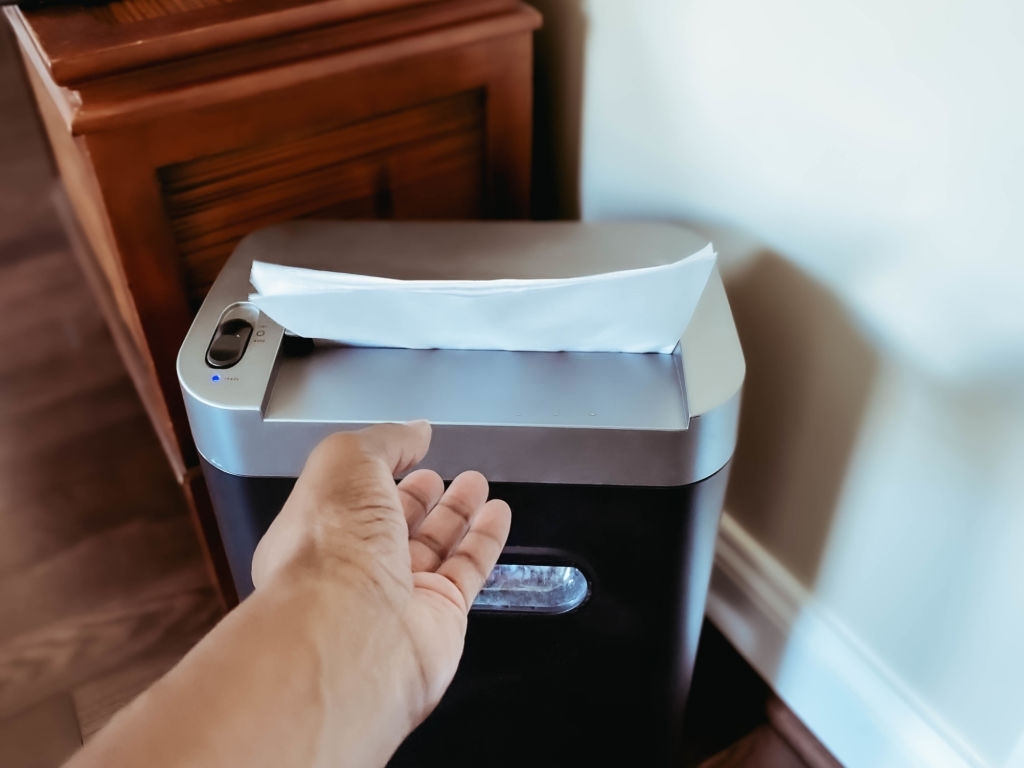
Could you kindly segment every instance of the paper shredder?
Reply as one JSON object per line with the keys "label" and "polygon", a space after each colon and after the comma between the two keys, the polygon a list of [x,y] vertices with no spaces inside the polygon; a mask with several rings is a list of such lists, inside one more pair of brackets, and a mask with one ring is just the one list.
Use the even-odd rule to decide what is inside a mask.
{"label": "paper shredder", "polygon": [[299,222],[257,231],[241,242],[212,286],[179,352],[178,373],[191,425],[235,582],[242,597],[251,592],[250,567],[255,545],[282,505],[312,447],[328,434],[378,423],[427,418],[433,423],[433,442],[424,464],[449,480],[464,469],[478,469],[490,479],[493,497],[505,499],[514,511],[511,533],[503,557],[470,615],[465,651],[455,680],[436,711],[407,739],[390,763],[397,766],[662,764],[672,760],[701,626],[728,466],[735,444],[744,361],[720,276],[715,268],[686,330],[672,354],[476,351],[362,348],[297,339],[248,303],[253,260],[403,279],[537,277],[564,277],[670,263],[706,243],[685,229],[663,224]]}

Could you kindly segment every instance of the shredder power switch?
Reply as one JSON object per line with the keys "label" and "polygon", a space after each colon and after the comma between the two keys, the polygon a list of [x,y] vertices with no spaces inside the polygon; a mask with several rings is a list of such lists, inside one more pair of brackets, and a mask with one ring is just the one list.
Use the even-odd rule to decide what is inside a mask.
{"label": "shredder power switch", "polygon": [[221,369],[232,367],[240,361],[245,351],[253,330],[252,324],[245,320],[236,318],[227,320],[221,323],[217,329],[206,353],[206,361],[208,366]]}

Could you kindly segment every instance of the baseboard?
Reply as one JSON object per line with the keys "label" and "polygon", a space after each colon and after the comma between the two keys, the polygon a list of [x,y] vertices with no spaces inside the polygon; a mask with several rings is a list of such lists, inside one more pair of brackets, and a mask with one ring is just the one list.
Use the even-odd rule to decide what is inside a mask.
{"label": "baseboard", "polygon": [[707,608],[709,618],[830,752],[848,768],[906,768],[910,766],[953,768],[987,765],[983,758],[825,608],[727,513],[720,529]]}

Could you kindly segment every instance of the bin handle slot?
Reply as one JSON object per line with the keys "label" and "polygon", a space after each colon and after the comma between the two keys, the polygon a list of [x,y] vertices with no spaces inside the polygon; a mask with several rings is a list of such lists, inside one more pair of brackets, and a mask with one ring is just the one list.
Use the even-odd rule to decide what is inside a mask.
{"label": "bin handle slot", "polygon": [[589,598],[591,590],[590,581],[582,568],[564,553],[522,548],[508,548],[492,571],[472,606],[473,612],[561,615],[577,609]]}

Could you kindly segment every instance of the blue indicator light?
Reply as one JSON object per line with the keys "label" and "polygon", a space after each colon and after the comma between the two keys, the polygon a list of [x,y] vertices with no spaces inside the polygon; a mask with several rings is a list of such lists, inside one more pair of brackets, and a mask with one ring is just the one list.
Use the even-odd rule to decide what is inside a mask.
{"label": "blue indicator light", "polygon": [[211,377],[211,381],[216,382],[220,381],[220,376],[215,374]]}

